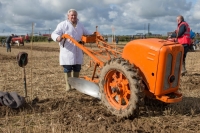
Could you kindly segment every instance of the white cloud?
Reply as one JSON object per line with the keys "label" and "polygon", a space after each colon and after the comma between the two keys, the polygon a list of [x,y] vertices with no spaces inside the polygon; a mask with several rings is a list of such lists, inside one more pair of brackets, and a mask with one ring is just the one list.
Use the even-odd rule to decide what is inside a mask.
{"label": "white cloud", "polygon": [[192,15],[194,18],[195,19],[200,20],[200,11],[199,13],[200,5],[200,1],[196,1],[198,2],[194,5],[193,11],[194,11]]}
{"label": "white cloud", "polygon": [[200,21],[200,15],[199,11],[200,5],[200,0],[197,0],[196,4],[193,4],[187,0],[132,0],[105,0],[101,1],[87,0],[77,0],[73,1],[69,0],[59,0],[55,1],[51,0],[1,0],[0,5],[0,32],[4,29],[10,32],[16,32],[16,34],[21,31],[26,33],[31,31],[32,22],[37,23],[35,30],[43,33],[47,32],[50,27],[51,30],[55,29],[58,23],[66,19],[66,14],[69,9],[72,8],[76,9],[78,12],[78,17],[80,20],[88,30],[94,31],[97,24],[99,31],[105,34],[110,34],[112,33],[110,28],[113,24],[116,28],[116,34],[135,34],[139,32],[147,33],[147,29],[148,23],[150,26],[150,32],[154,33],[158,33],[165,34],[169,31],[173,31],[176,27],[176,16],[181,14],[190,25],[194,31],[200,29],[199,19]]}
{"label": "white cloud", "polygon": [[110,20],[111,19],[113,19],[117,17],[118,15],[118,13],[114,11],[109,11],[111,12],[108,12]]}

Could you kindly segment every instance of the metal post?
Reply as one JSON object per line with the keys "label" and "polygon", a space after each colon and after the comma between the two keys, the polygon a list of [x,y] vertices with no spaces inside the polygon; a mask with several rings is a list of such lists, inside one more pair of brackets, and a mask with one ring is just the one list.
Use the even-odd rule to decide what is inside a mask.
{"label": "metal post", "polygon": [[23,66],[24,79],[24,87],[25,93],[25,97],[27,97],[27,93],[26,82],[26,78],[25,67]]}

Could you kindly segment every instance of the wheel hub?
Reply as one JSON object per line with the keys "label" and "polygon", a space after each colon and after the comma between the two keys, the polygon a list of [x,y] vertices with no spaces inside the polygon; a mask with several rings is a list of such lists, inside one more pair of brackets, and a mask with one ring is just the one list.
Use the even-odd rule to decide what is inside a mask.
{"label": "wheel hub", "polygon": [[127,79],[126,78],[121,72],[116,71],[112,71],[107,74],[108,78],[106,79],[109,79],[106,84],[107,87],[105,87],[105,92],[106,90],[107,97],[111,104],[115,105],[115,107],[118,106],[119,108],[123,108],[127,106],[129,102],[130,94],[129,84]]}

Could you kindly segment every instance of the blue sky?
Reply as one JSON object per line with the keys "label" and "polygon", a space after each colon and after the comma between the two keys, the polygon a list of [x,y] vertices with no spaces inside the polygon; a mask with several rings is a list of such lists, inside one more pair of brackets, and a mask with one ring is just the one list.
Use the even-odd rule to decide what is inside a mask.
{"label": "blue sky", "polygon": [[176,17],[179,15],[183,15],[185,19],[189,24],[192,29],[196,32],[200,32],[200,11],[199,13],[200,5],[200,0],[126,0],[126,2],[123,0],[103,0],[99,1],[91,0],[48,0],[1,0],[0,3],[0,35],[9,35],[10,33],[19,34],[23,34],[30,33],[32,29],[32,23],[34,23],[34,31],[38,33],[39,32],[43,34],[51,33],[56,27],[58,23],[65,20],[67,11],[72,8],[76,9],[78,12],[78,19],[82,22],[86,29],[92,32],[95,31],[95,27],[98,26],[98,29],[101,34],[112,34],[112,27],[115,27],[115,35],[131,35],[139,33],[147,33],[149,28],[149,32],[156,34],[167,34],[167,32],[172,31],[176,28]]}
{"label": "blue sky", "polygon": [[193,2],[191,3],[196,4],[197,0],[185,0],[188,2]]}

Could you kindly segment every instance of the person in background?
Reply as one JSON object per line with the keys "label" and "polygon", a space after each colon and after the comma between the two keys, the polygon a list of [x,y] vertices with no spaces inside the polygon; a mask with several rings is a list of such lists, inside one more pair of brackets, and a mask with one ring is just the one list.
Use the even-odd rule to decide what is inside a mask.
{"label": "person in background", "polygon": [[28,34],[25,36],[26,43],[29,43],[30,42],[30,38]]}
{"label": "person in background", "polygon": [[50,44],[51,40],[51,37],[48,37],[48,41]]}
{"label": "person in background", "polygon": [[117,36],[115,42],[116,40],[116,44],[118,44],[119,40],[119,38]]}
{"label": "person in background", "polygon": [[195,32],[192,31],[192,28],[190,31],[190,38],[193,39],[194,39],[196,35]]}
{"label": "person in background", "polygon": [[183,74],[187,73],[185,65],[186,64],[185,62],[187,54],[189,50],[189,46],[191,43],[190,32],[190,28],[189,24],[185,21],[184,22],[184,17],[180,15],[178,16],[177,17],[177,29],[174,33],[173,32],[171,36],[168,37],[171,38],[176,38],[178,42],[178,43],[182,44],[183,48],[184,48],[183,59],[182,65],[181,74]]}
{"label": "person in background", "polygon": [[135,35],[132,35],[132,39],[133,41],[135,37],[133,36]]}
{"label": "person in background", "polygon": [[2,40],[1,44],[2,42],[2,47],[6,46],[5,45],[5,39],[2,39]]}
{"label": "person in background", "polygon": [[[51,37],[54,41],[59,42],[60,50],[59,59],[60,65],[64,68],[64,72],[66,84],[66,91],[68,91],[72,88],[71,87],[68,83],[67,79],[72,76],[75,77],[79,77],[79,73],[81,69],[81,65],[83,62],[83,53],[81,49],[80,49],[68,39],[67,38],[65,42],[63,38],[62,40],[62,35],[64,34],[68,34],[78,42],[82,40],[81,39],[82,35],[91,35],[91,33],[87,31],[78,19],[77,17],[78,15],[77,11],[74,9],[70,9],[67,14],[67,20],[61,22],[57,25],[56,29],[52,32]],[[73,70],[73,75],[71,75],[71,73]]]}
{"label": "person in background", "polygon": [[191,43],[189,47],[190,52],[191,51],[194,51],[195,49],[195,36],[196,36],[195,32],[191,31],[193,30],[191,28],[190,33]]}
{"label": "person in background", "polygon": [[10,43],[12,42],[12,38],[14,37],[14,34],[12,34],[6,38],[6,42],[7,52],[10,51],[11,53],[11,47]]}

